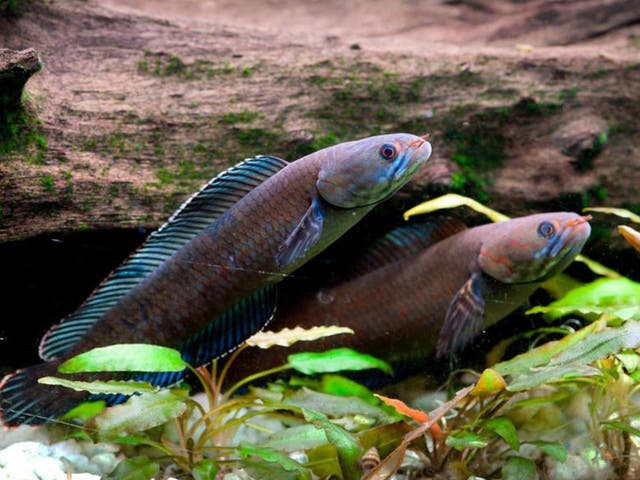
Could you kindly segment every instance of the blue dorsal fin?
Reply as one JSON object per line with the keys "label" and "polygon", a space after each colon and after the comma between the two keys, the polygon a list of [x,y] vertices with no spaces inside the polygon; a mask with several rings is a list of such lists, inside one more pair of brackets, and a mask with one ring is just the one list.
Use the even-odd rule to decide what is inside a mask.
{"label": "blue dorsal fin", "polygon": [[[204,329],[191,337],[177,348],[181,353],[183,360],[194,367],[204,365],[231,352],[239,346],[248,338],[266,326],[274,315],[277,302],[277,289],[274,285],[255,292],[237,304],[213,321]],[[188,371],[184,370],[179,372],[161,372],[133,374],[132,379],[138,381],[144,381],[160,387],[170,386],[181,380]],[[129,397],[124,395],[93,395],[92,400],[103,399],[111,406],[125,401]]]}
{"label": "blue dorsal fin", "polygon": [[375,241],[356,261],[349,270],[348,278],[352,279],[365,274],[389,264],[412,256],[446,238],[466,229],[466,225],[461,221],[452,217],[438,217],[425,223],[415,224],[404,226],[394,229]]}
{"label": "blue dorsal fin", "polygon": [[221,215],[250,191],[286,166],[289,163],[276,157],[266,156],[259,156],[245,160],[220,174],[210,181],[179,208],[164,225],[150,235],[143,245],[118,267],[95,289],[91,295],[77,310],[47,332],[40,344],[40,355],[43,360],[51,360],[63,354],[76,343],[78,339],[86,333],[99,318],[160,265],[189,241],[217,219]]}

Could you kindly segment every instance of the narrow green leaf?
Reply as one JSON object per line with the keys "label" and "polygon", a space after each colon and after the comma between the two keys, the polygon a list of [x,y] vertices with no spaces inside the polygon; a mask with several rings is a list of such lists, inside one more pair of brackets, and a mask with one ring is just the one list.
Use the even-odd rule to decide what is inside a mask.
{"label": "narrow green leaf", "polygon": [[307,352],[292,354],[288,356],[288,365],[299,372],[309,375],[317,373],[329,373],[343,371],[347,371],[371,369],[379,369],[391,375],[392,371],[391,367],[385,362],[370,355],[357,352],[348,348],[339,348],[319,353]]}
{"label": "narrow green leaf", "polygon": [[450,446],[460,451],[469,448],[480,448],[488,446],[488,440],[487,436],[471,432],[463,431],[453,431],[447,436],[445,441],[446,445]]}
{"label": "narrow green leaf", "polygon": [[159,391],[159,388],[152,385],[147,382],[119,381],[93,381],[89,382],[81,381],[74,381],[56,377],[43,377],[38,379],[38,383],[49,385],[61,386],[78,391],[87,391],[93,394],[113,394],[132,395],[138,393],[149,393]]}
{"label": "narrow green leaf", "polygon": [[328,439],[337,449],[340,464],[345,480],[359,480],[361,474],[358,462],[364,452],[358,441],[347,431],[329,421],[328,417],[324,414],[303,408],[302,411],[305,420],[324,431]]}
{"label": "narrow green leaf", "polygon": [[582,209],[586,212],[588,211],[608,214],[612,214],[624,218],[628,219],[635,223],[640,223],[640,216],[637,215],[629,210],[620,208],[602,207],[590,207]]}
{"label": "narrow green leaf", "polygon": [[191,473],[193,476],[194,480],[215,480],[218,472],[219,468],[215,461],[211,459],[204,459],[197,463],[192,469]]}
{"label": "narrow green leaf", "polygon": [[58,369],[60,373],[101,372],[122,372],[126,371],[145,372],[175,372],[184,370],[187,366],[178,351],[167,347],[144,344],[120,344],[96,348],[78,355],[62,363]]}
{"label": "narrow green leaf", "polygon": [[183,414],[187,409],[186,399],[188,398],[185,392],[173,390],[166,390],[155,393],[133,396],[124,404],[109,408],[95,418],[96,426],[102,438],[109,438],[138,433],[160,425]]}
{"label": "narrow green leaf", "polygon": [[579,253],[573,260],[577,262],[582,263],[594,273],[597,275],[599,275],[610,278],[618,278],[622,276],[616,271],[612,269],[607,267],[602,264],[591,259]]}
{"label": "narrow green leaf", "polygon": [[154,477],[159,473],[160,469],[159,465],[145,456],[138,456],[122,460],[105,480],[147,480]]}
{"label": "narrow green leaf", "polygon": [[534,462],[525,458],[517,456],[512,456],[507,459],[501,470],[503,480],[538,480],[537,470]]}
{"label": "narrow green leaf", "polygon": [[516,429],[512,422],[507,417],[496,417],[485,421],[481,426],[486,429],[494,432],[502,438],[512,450],[517,452],[520,447],[520,443]]}
{"label": "narrow green leaf", "polygon": [[640,232],[636,231],[636,230],[629,227],[623,225],[619,225],[618,230],[625,240],[638,251],[640,252]]}
{"label": "narrow green leaf", "polygon": [[421,214],[430,213],[443,209],[447,209],[456,208],[460,206],[467,206],[478,212],[483,214],[495,222],[507,221],[509,217],[497,211],[485,206],[471,198],[456,194],[446,194],[427,201],[415,206],[403,213],[403,218],[406,220],[412,216]]}
{"label": "narrow green leaf", "polygon": [[536,441],[526,442],[537,446],[544,452],[548,455],[552,457],[560,462],[565,462],[568,456],[567,448],[562,444],[558,442],[549,442],[539,440],[541,441]]}
{"label": "narrow green leaf", "polygon": [[600,425],[602,428],[611,430],[613,429],[623,431],[640,438],[640,429],[631,426],[622,422],[618,421],[611,421],[607,422],[602,422]]}

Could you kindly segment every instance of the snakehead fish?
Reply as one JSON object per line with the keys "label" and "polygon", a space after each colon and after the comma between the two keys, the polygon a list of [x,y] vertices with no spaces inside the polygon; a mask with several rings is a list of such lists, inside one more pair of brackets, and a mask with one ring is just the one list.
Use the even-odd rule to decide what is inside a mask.
{"label": "snakehead fish", "polygon": [[358,275],[351,279],[281,306],[268,329],[277,331],[285,327],[327,325],[338,325],[352,328],[356,334],[327,338],[312,342],[300,342],[288,348],[275,347],[265,350],[250,348],[242,351],[229,371],[232,383],[252,373],[286,363],[287,354],[299,351],[319,351],[345,346],[386,359],[397,370],[421,370],[431,360],[455,354],[471,343],[484,329],[500,320],[524,303],[541,282],[562,271],[579,253],[590,233],[589,218],[566,212],[537,214],[468,229],[460,222],[447,221],[439,225],[402,227],[389,233],[376,243],[354,267]]}
{"label": "snakehead fish", "polygon": [[[87,393],[37,384],[37,379],[49,375],[60,375],[56,369],[62,361],[93,348],[120,343],[148,343],[179,348],[184,359],[192,365],[202,365],[232,350],[267,323],[275,310],[275,284],[328,246],[357,222],[378,203],[390,196],[408,181],[430,156],[432,146],[423,138],[408,134],[392,134],[371,137],[326,148],[290,163],[275,157],[261,156],[246,160],[216,177],[187,202],[126,261],[111,274],[76,311],[49,331],[41,341],[39,354],[47,363],[20,370],[6,377],[0,386],[2,422],[7,426],[44,423],[60,415],[87,398]],[[183,373],[158,373],[135,376],[157,385],[168,385],[178,380]],[[84,380],[92,377],[84,374],[71,377]]]}

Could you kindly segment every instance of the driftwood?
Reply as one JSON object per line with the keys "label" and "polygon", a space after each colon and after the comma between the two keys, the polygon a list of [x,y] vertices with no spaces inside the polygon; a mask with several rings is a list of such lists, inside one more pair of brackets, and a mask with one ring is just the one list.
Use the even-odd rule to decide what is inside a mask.
{"label": "driftwood", "polygon": [[[44,59],[45,69],[28,84],[32,105],[42,122],[31,125],[22,147],[1,154],[10,161],[0,161],[0,189],[3,193],[0,221],[0,241],[30,237],[40,233],[99,228],[157,227],[189,194],[222,169],[252,154],[269,153],[291,160],[330,143],[390,131],[431,132],[434,153],[431,164],[393,202],[398,210],[429,195],[451,190],[469,194],[513,215],[541,209],[578,209],[587,205],[606,204],[640,208],[640,138],[639,134],[640,46],[635,31],[638,12],[626,0],[609,1],[604,9],[596,0],[564,4],[561,10],[551,1],[485,2],[447,2],[432,11],[433,23],[415,27],[430,37],[449,35],[448,21],[464,34],[482,39],[465,53],[441,43],[425,48],[407,32],[407,53],[369,50],[364,39],[359,50],[350,49],[351,39],[330,37],[298,42],[294,37],[238,27],[170,22],[125,14],[87,2],[25,2],[20,15],[0,19],[0,45],[16,49],[32,44]],[[33,49],[14,54],[15,85],[10,97],[17,102],[19,88],[40,64]],[[542,38],[553,29],[552,46],[506,45],[510,39]],[[577,39],[588,43],[565,45]]]}
{"label": "driftwood", "polygon": [[19,107],[21,103],[23,88],[30,77],[41,69],[42,65],[36,51],[32,48],[19,51],[0,48],[0,93],[0,108],[10,109]]}

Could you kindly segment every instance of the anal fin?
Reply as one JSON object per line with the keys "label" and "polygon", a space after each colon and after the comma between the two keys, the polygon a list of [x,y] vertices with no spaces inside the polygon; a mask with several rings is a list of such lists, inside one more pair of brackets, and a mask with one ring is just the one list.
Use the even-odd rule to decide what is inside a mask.
{"label": "anal fin", "polygon": [[[266,326],[274,316],[277,302],[277,289],[274,285],[260,290],[247,297],[212,322],[206,327],[176,348],[181,352],[183,360],[194,367],[204,365],[231,352],[242,344],[248,338]],[[146,373],[133,376],[136,380],[149,382],[154,385],[162,387],[177,383],[186,373],[186,371],[176,372]],[[93,398],[106,399],[109,404],[121,403],[127,398],[123,396],[102,396]]]}

